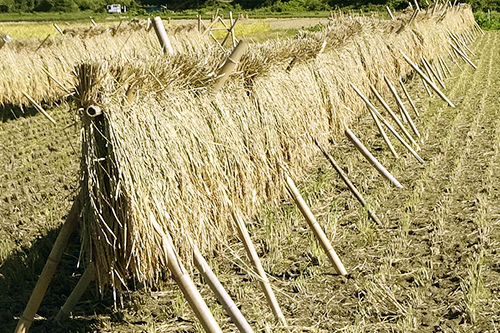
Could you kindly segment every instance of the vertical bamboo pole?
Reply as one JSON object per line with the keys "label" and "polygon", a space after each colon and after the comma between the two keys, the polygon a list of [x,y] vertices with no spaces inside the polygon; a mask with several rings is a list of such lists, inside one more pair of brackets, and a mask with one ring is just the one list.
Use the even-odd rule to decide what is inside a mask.
{"label": "vertical bamboo pole", "polygon": [[229,78],[230,74],[231,74],[238,64],[241,57],[244,53],[247,47],[247,43],[243,40],[240,40],[238,44],[234,49],[218,72],[216,81],[211,89],[212,93],[215,93],[222,88],[222,87]]}
{"label": "vertical bamboo pole", "polygon": [[40,275],[36,285],[33,291],[26,307],[21,317],[15,330],[15,333],[27,333],[33,321],[35,315],[39,307],[49,285],[54,275],[63,253],[67,245],[70,236],[77,226],[77,222],[82,208],[82,195],[80,192],[76,197],[71,209],[60,231],[45,265]]}
{"label": "vertical bamboo pole", "polygon": [[359,140],[350,130],[351,129],[346,128],[345,133],[348,138],[355,146],[358,150],[382,176],[388,180],[392,183],[398,188],[402,188],[403,187],[387,170],[366,148]]}
{"label": "vertical bamboo pole", "polygon": [[201,33],[202,31],[201,32],[202,27],[201,16],[201,14],[198,14],[197,17],[198,28],[198,32]]}
{"label": "vertical bamboo pole", "polygon": [[386,76],[384,74],[384,79],[397,103],[402,112],[410,125],[410,126],[415,134],[416,136],[420,138],[420,134],[408,113],[405,106],[404,105],[395,88]]}
{"label": "vertical bamboo pole", "polygon": [[452,107],[455,107],[453,103],[447,98],[435,84],[431,82],[431,81],[420,69],[414,62],[402,52],[401,53],[404,58],[413,69],[427,82],[440,97]]}
{"label": "vertical bamboo pole", "polygon": [[234,220],[238,230],[239,236],[244,246],[248,256],[252,263],[260,279],[260,283],[264,293],[267,301],[276,319],[280,323],[285,326],[287,325],[286,320],[281,310],[273,291],[269,280],[262,266],[261,262],[253,245],[252,241],[244,223],[237,211],[233,208],[232,212],[232,216]]}
{"label": "vertical bamboo pole", "polygon": [[314,234],[317,239],[320,243],[328,258],[330,262],[334,267],[337,273],[341,275],[347,275],[347,271],[333,248],[328,238],[317,221],[290,177],[287,175],[285,175],[287,185],[290,193],[295,202]]}
{"label": "vertical bamboo pole", "polygon": [[153,24],[156,34],[164,52],[165,53],[169,55],[173,55],[174,52],[172,46],[168,37],[165,30],[161,17],[157,16],[153,18]]}
{"label": "vertical bamboo pole", "polygon": [[151,214],[150,221],[156,231],[160,236],[162,240],[163,249],[167,265],[173,277],[189,304],[191,308],[207,333],[222,333],[222,331],[211,313],[209,309],[178,257],[174,249],[170,236],[165,233],[156,221],[155,217]]}
{"label": "vertical bamboo pole", "polygon": [[77,284],[66,301],[57,314],[55,319],[58,323],[62,320],[66,320],[71,312],[75,307],[81,297],[89,285],[95,278],[95,267],[93,263],[90,263],[80,278]]}
{"label": "vertical bamboo pole", "polygon": [[419,113],[416,107],[407,90],[403,82],[400,77],[399,81],[400,85],[402,88],[406,97],[408,100],[414,111],[416,116],[419,117]]}
{"label": "vertical bamboo pole", "polygon": [[194,262],[200,273],[204,278],[209,286],[216,296],[219,302],[222,304],[226,311],[241,333],[253,333],[253,330],[248,323],[234,302],[224,288],[203,257],[194,243],[192,243]]}
{"label": "vertical bamboo pole", "polygon": [[314,139],[315,143],[339,175],[346,185],[351,192],[353,194],[363,207],[367,209],[369,215],[375,223],[376,222],[379,226],[382,226],[382,223],[371,208],[369,208],[364,198],[347,176],[338,165],[331,155],[327,152],[317,139]]}

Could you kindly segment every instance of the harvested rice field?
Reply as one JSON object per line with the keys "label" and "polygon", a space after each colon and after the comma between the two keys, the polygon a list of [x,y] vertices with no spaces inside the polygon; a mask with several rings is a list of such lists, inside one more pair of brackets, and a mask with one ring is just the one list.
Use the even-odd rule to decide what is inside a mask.
{"label": "harvested rice field", "polygon": [[[74,99],[55,88],[39,92],[39,103],[48,95],[47,111],[58,125],[33,108],[12,92],[12,102],[0,108],[0,223],[0,331],[13,333],[41,273],[59,231],[74,204],[83,192],[82,214],[30,328],[31,332],[200,332],[204,330],[162,259],[167,233],[200,294],[224,333],[238,329],[192,263],[190,241],[197,245],[217,277],[255,332],[496,332],[500,324],[500,227],[500,81],[500,33],[469,33],[470,27],[462,30],[474,68],[458,57],[439,56],[439,43],[447,33],[425,36],[432,30],[418,25],[412,29],[417,37],[409,43],[391,32],[392,43],[415,45],[415,53],[405,49],[415,61],[422,54],[430,58],[436,83],[442,76],[442,91],[456,107],[451,107],[432,91],[430,97],[418,75],[399,57],[377,66],[367,58],[347,64],[341,53],[375,55],[379,49],[367,37],[367,31],[386,31],[375,23],[368,29],[363,21],[359,33],[345,36],[345,43],[334,44],[331,36],[323,55],[317,50],[324,40],[310,37],[318,43],[299,54],[308,60],[300,61],[276,55],[279,65],[296,64],[288,71],[279,71],[276,64],[265,67],[265,73],[249,71],[266,49],[249,46],[255,56],[241,59],[250,76],[237,76],[213,99],[204,96],[213,79],[197,80],[194,75],[209,75],[210,69],[197,69],[168,81],[184,58],[160,70],[145,63],[143,55],[137,54],[133,66],[123,61],[111,64],[102,58],[88,58],[65,77],[64,86],[75,85]],[[382,78],[385,73],[393,83],[402,78],[418,113],[402,98],[420,136],[418,139],[407,122],[402,124],[416,141],[410,144],[424,161],[420,163],[386,130],[398,159],[389,149],[362,100],[347,83],[351,81],[362,90],[384,117],[387,113],[369,91],[370,84],[380,91],[392,110],[399,110]],[[240,211],[287,324],[276,321],[229,212],[233,209]],[[345,267],[347,275],[338,274],[288,192],[283,176],[289,173]],[[86,289],[67,320],[53,320],[90,263],[96,263],[96,280]],[[402,186],[400,190],[379,174],[342,133],[346,125]],[[363,208],[315,145],[316,136],[369,203]],[[102,119],[88,119],[78,107],[87,108],[98,104],[106,114]],[[368,210],[375,212],[381,223],[377,224],[369,217]],[[311,84],[299,92],[300,79]],[[200,61],[220,57],[214,51]],[[152,73],[154,81],[135,73]],[[128,93],[134,87],[139,87],[131,100]],[[326,80],[338,66],[340,74]],[[70,62],[60,66],[59,78]],[[369,73],[355,78],[352,71]],[[299,113],[301,100],[307,114]],[[297,99],[289,97],[290,89],[296,92]],[[328,110],[336,105],[350,108]],[[395,120],[387,119],[399,131]],[[124,231],[120,224],[135,230]],[[189,110],[200,110],[201,117]]]}

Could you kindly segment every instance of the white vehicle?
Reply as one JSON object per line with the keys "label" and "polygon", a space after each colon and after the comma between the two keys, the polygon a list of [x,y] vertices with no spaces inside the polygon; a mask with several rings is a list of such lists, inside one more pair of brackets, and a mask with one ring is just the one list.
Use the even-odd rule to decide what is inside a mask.
{"label": "white vehicle", "polygon": [[126,11],[126,6],[123,6],[119,4],[110,4],[112,5],[107,5],[107,13],[125,13]]}

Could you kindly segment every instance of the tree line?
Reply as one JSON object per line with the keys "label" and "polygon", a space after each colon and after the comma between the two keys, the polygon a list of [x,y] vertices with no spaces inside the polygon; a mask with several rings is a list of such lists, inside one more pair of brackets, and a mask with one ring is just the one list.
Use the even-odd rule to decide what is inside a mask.
{"label": "tree line", "polygon": [[[231,7],[237,10],[249,10],[262,8],[266,8],[273,12],[288,11],[313,11],[328,10],[340,7],[360,8],[381,7],[388,5],[392,8],[401,9],[408,5],[408,0],[0,0],[0,12],[70,12],[90,10],[96,12],[105,12],[106,5],[117,3],[124,5],[133,10],[139,10],[147,6],[166,6],[167,9],[174,10],[197,9],[224,7]],[[461,0],[471,4],[474,10],[500,10],[500,0]],[[424,0],[418,0],[424,7],[427,2]]]}

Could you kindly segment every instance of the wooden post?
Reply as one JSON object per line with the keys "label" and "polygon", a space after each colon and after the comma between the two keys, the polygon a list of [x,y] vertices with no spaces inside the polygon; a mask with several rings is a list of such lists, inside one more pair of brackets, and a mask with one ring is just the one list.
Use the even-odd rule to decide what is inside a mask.
{"label": "wooden post", "polygon": [[244,40],[240,40],[238,44],[234,49],[218,72],[216,80],[211,90],[213,94],[215,93],[222,88],[222,87],[229,78],[230,75],[239,63],[241,57],[247,48],[247,44]]}
{"label": "wooden post", "polygon": [[155,16],[153,22],[154,28],[157,36],[164,52],[165,53],[169,55],[173,55],[174,52],[169,39],[166,33],[161,17],[157,16]]}
{"label": "wooden post", "polygon": [[382,223],[371,208],[369,208],[364,198],[347,176],[337,164],[333,158],[322,146],[317,139],[314,139],[315,143],[339,175],[346,185],[351,192],[353,194],[363,207],[367,209],[369,215],[375,223],[376,222],[379,226],[382,226]]}
{"label": "wooden post", "polygon": [[419,113],[407,90],[403,82],[400,77],[399,81],[400,85],[403,90],[405,95],[408,100],[414,111],[416,116],[419,117]]}
{"label": "wooden post", "polygon": [[375,168],[381,175],[392,183],[398,188],[402,188],[403,187],[381,164],[366,148],[350,130],[346,127],[345,133],[348,138],[355,146],[358,150]]}
{"label": "wooden post", "polygon": [[27,94],[28,93],[23,92],[23,94],[32,104],[35,108],[36,109],[40,112],[50,121],[55,125],[57,125],[56,121],[37,103],[34,99]]}
{"label": "wooden post", "polygon": [[405,106],[404,105],[395,88],[386,76],[384,74],[384,79],[397,103],[402,112],[410,125],[410,126],[415,134],[416,136],[420,138],[420,134],[408,113]]}
{"label": "wooden post", "polygon": [[456,107],[454,105],[441,91],[420,69],[414,62],[402,52],[401,53],[404,58],[408,63],[433,89],[440,97],[452,107]]}
{"label": "wooden post", "polygon": [[233,207],[232,216],[234,220],[238,230],[239,236],[246,250],[247,254],[253,265],[260,279],[260,283],[264,293],[267,301],[276,319],[280,323],[285,326],[287,325],[285,318],[281,310],[273,291],[269,280],[262,266],[261,262],[253,245],[252,241],[244,223],[239,215]]}
{"label": "wooden post", "polygon": [[[408,151],[421,163],[423,163],[423,159],[407,144],[404,140],[394,129],[384,118],[361,92],[360,90],[351,83],[350,84],[351,86],[365,102],[366,104],[370,106],[372,110],[382,122],[393,134]],[[415,141],[412,138],[413,142]],[[394,118],[396,118],[394,114]]]}
{"label": "wooden post", "polygon": [[32,323],[48,287],[54,275],[63,253],[67,245],[70,236],[77,226],[77,222],[82,208],[82,195],[80,192],[76,197],[71,209],[60,231],[49,256],[36,285],[33,291],[26,307],[21,317],[15,330],[15,333],[27,333]]}
{"label": "wooden post", "polygon": [[169,235],[167,235],[156,221],[155,217],[151,213],[150,218],[150,222],[161,237],[166,263],[173,277],[189,304],[191,308],[207,333],[222,333],[222,331],[211,313],[209,309],[178,257],[173,247],[173,245]]}
{"label": "wooden post", "polygon": [[391,109],[373,85],[370,86],[372,92],[380,103],[381,103],[384,108],[389,114],[391,117],[396,123],[403,133],[411,143],[418,146],[417,142],[416,142],[398,118]]}
{"label": "wooden post", "polygon": [[95,267],[93,263],[90,263],[80,278],[77,284],[64,304],[59,311],[55,318],[56,321],[59,322],[68,318],[70,313],[71,313],[89,285],[95,278]]}
{"label": "wooden post", "polygon": [[252,329],[230,296],[226,291],[201,254],[195,244],[191,242],[193,253],[194,262],[200,273],[204,278],[209,286],[216,296],[218,300],[223,306],[230,317],[241,333],[253,333]]}
{"label": "wooden post", "polygon": [[285,175],[287,186],[290,193],[292,197],[314,234],[317,239],[328,257],[330,262],[334,267],[337,273],[341,275],[347,275],[347,271],[333,248],[328,238],[319,224],[312,213],[310,209],[300,194],[294,183],[291,178],[287,175]]}

